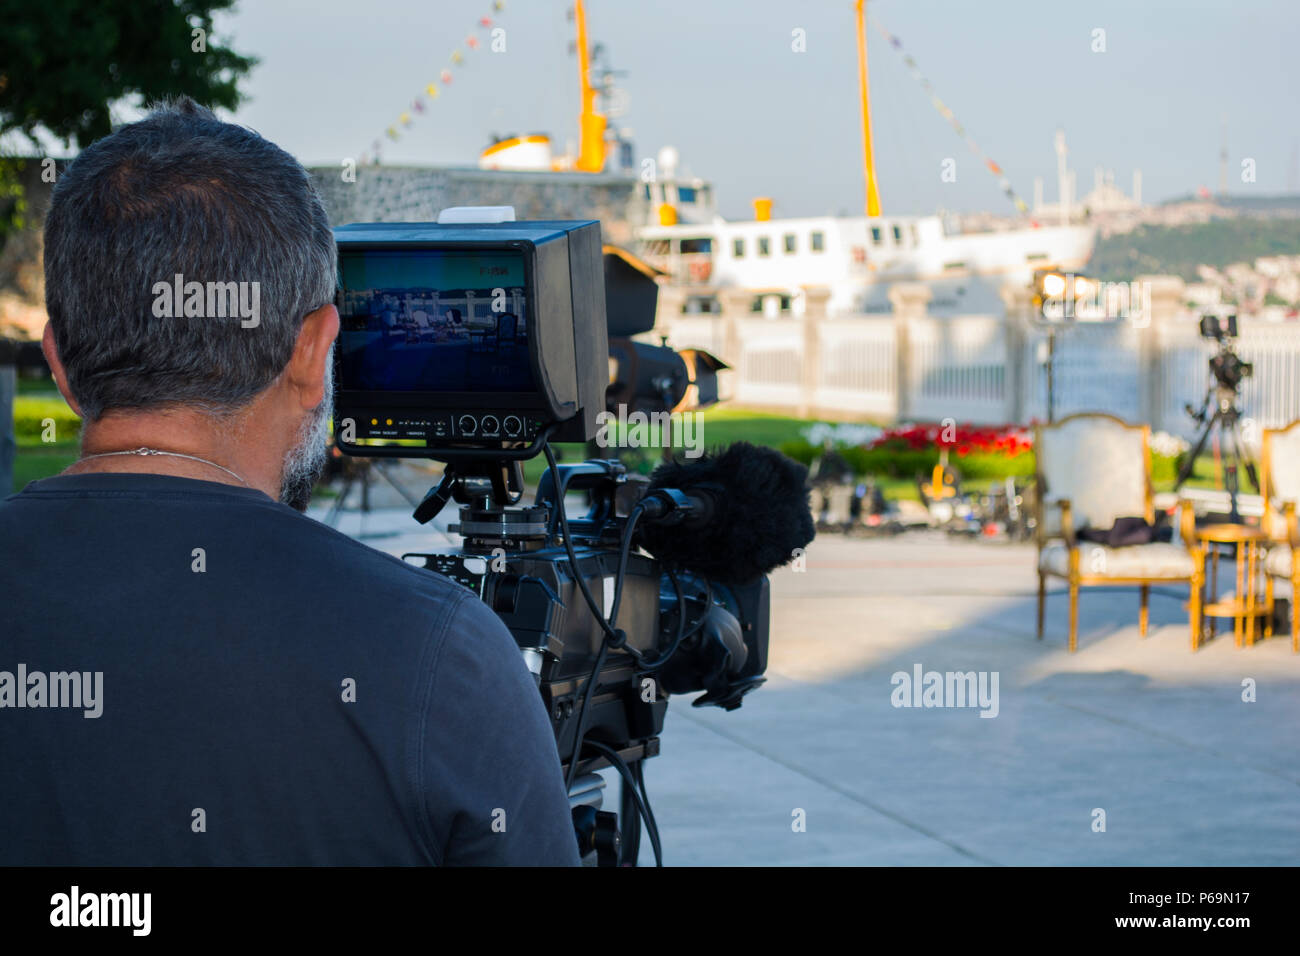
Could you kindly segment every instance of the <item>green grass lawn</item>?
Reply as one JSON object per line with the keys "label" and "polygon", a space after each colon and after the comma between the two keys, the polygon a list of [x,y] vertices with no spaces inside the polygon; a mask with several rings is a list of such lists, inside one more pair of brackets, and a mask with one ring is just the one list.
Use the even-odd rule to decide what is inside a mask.
{"label": "green grass lawn", "polygon": [[[775,447],[802,438],[802,432],[816,421],[716,406],[699,415],[697,440],[708,450],[740,441]],[[36,434],[19,434],[13,488],[19,490],[31,481],[57,474],[78,458],[76,439],[42,443]],[[42,388],[20,388],[15,410],[31,419],[52,416],[62,424],[73,416],[61,398],[46,382]],[[638,469],[646,473],[660,460],[659,435],[652,428],[636,429],[636,437],[643,445]],[[908,477],[878,479],[886,498],[894,499],[918,499],[916,481]],[[1212,456],[1203,456],[1187,486],[1202,488],[1217,488]],[[554,446],[561,463],[577,463],[587,457],[586,446],[574,443]],[[543,456],[524,463],[525,482],[534,486],[547,466]],[[1156,491],[1169,490],[1173,485],[1172,477],[1156,483]],[[994,478],[967,482],[972,489],[984,488]],[[616,449],[599,452],[612,458]],[[61,424],[60,438],[70,430]]]}
{"label": "green grass lawn", "polygon": [[[32,481],[58,474],[78,458],[78,420],[49,379],[19,379],[15,403],[16,445],[12,490],[19,491]],[[47,419],[54,420],[54,442],[42,442],[43,423]]]}
{"label": "green grass lawn", "polygon": [[18,447],[14,466],[12,491],[19,491],[32,481],[58,474],[78,459],[78,446],[76,442],[64,443],[27,445],[20,443]]}

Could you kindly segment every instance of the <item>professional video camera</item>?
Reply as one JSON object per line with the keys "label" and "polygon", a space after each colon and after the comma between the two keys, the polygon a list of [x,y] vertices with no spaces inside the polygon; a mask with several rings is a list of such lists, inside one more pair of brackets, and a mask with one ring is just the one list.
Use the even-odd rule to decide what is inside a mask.
{"label": "professional video camera", "polygon": [[[559,465],[550,442],[592,440],[609,392],[624,400],[646,393],[670,408],[691,388],[710,391],[702,360],[673,364],[662,347],[630,342],[629,336],[648,329],[617,315],[608,320],[599,222],[589,221],[358,224],[338,228],[340,336],[335,351],[336,445],[349,456],[430,458],[446,463],[443,477],[414,511],[417,521],[428,522],[451,500],[461,505],[456,531],[465,539],[461,549],[403,557],[471,588],[514,634],[550,715],[584,859],[606,865],[636,861],[642,817],[659,863],[659,840],[646,795],[642,760],[656,755],[669,695],[703,692],[693,703],[733,709],[766,678],[769,606],[768,571],[787,562],[814,537],[804,467],[773,451],[741,444],[700,460],[661,465],[648,479],[634,477],[615,459]],[[548,462],[533,504],[524,506],[521,462],[542,453]],[[600,810],[603,767],[613,767],[623,780],[619,815]],[[570,517],[564,504],[572,491],[588,494],[586,515]],[[609,329],[624,337],[617,356],[609,354]]]}
{"label": "professional video camera", "polygon": [[1245,379],[1253,376],[1253,364],[1242,360],[1230,344],[1238,335],[1237,317],[1235,313],[1206,313],[1200,319],[1199,330],[1202,337],[1218,343],[1220,349],[1208,360],[1212,378],[1219,385],[1236,393]]}
{"label": "professional video camera", "polygon": [[1240,430],[1241,411],[1238,404],[1241,386],[1245,380],[1253,375],[1253,363],[1242,360],[1231,344],[1238,334],[1237,315],[1229,312],[1214,312],[1201,315],[1199,329],[1202,337],[1218,344],[1218,348],[1208,360],[1210,380],[1200,408],[1187,404],[1184,409],[1198,424],[1200,431],[1176,478],[1174,490],[1178,491],[1193,472],[1196,462],[1217,427],[1219,435],[1219,449],[1224,462],[1225,486],[1229,494],[1230,509],[1227,518],[1232,523],[1240,522],[1239,501],[1239,473],[1244,470],[1256,492],[1260,488],[1256,466],[1250,458]]}

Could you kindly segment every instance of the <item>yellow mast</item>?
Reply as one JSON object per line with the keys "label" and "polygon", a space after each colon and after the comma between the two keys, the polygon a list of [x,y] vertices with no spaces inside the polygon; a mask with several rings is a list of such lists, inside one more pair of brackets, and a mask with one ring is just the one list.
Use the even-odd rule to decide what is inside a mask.
{"label": "yellow mast", "polygon": [[881,214],[880,201],[874,165],[870,119],[865,23],[865,0],[856,0],[856,16],[860,90],[862,115],[862,131],[864,174],[866,197],[866,216],[875,217]]}
{"label": "yellow mast", "polygon": [[581,172],[600,172],[605,164],[606,145],[604,137],[606,126],[606,118],[595,111],[596,92],[589,81],[590,60],[583,0],[576,0],[574,9],[577,34],[576,45],[579,65],[582,106],[580,117],[578,157],[575,166]]}

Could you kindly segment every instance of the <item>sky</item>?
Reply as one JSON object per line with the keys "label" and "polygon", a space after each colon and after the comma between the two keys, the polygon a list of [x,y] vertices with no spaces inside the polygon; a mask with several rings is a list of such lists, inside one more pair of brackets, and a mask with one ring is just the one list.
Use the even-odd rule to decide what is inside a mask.
{"label": "sky", "polygon": [[[1130,192],[1134,167],[1143,170],[1143,199],[1155,202],[1219,184],[1219,157],[1226,121],[1230,193],[1266,195],[1296,190],[1300,172],[1297,96],[1300,91],[1300,3],[1295,0],[984,0],[870,0],[867,11],[893,34],[986,155],[1002,166],[1018,194],[1032,202],[1034,177],[1043,176],[1046,200],[1057,198],[1054,131],[1064,128],[1080,195],[1091,189],[1096,165],[1113,170],[1117,185]],[[217,21],[217,35],[261,61],[243,85],[249,99],[232,115],[312,165],[359,157],[380,137],[388,164],[472,165],[493,134],[548,132],[559,145],[576,138],[579,97],[568,0],[508,0],[499,14],[488,0],[245,0],[233,14]],[[673,144],[686,171],[714,182],[721,210],[728,218],[749,218],[753,196],[772,196],[776,215],[861,214],[863,195],[853,0],[587,0],[590,38],[604,45],[627,93],[626,114],[612,121],[631,130],[638,161]],[[876,29],[867,26],[878,183],[885,213],[928,213],[939,209],[1012,213],[1011,203]],[[382,134],[443,69],[458,46],[466,52],[452,82],[394,144]],[[505,32],[505,52],[464,48],[466,35],[489,39],[477,20],[488,14]],[[945,159],[955,159],[955,182],[942,177]],[[1255,182],[1241,182],[1245,160],[1253,161]],[[796,30],[803,31],[805,51],[795,52]]]}

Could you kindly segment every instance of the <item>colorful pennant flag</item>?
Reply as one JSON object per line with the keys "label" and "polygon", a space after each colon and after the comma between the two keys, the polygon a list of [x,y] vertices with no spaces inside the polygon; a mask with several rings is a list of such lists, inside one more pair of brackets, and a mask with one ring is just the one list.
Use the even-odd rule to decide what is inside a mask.
{"label": "colorful pennant flag", "polygon": [[944,119],[948,121],[958,136],[964,140],[972,152],[998,180],[999,185],[1021,214],[1026,213],[1028,208],[1016,193],[999,165],[986,156],[956,117],[953,112],[938,96],[929,80],[922,74],[916,61],[910,54],[903,52],[901,40],[887,31],[873,15],[871,21],[873,25],[890,46],[900,52],[902,61],[913,77],[930,97],[932,104]]}
{"label": "colorful pennant flag", "polygon": [[[441,92],[439,84],[431,82],[426,86],[423,94],[419,94],[411,101],[409,109],[399,114],[397,123],[386,127],[385,134],[392,142],[400,139],[400,127],[407,128],[413,124],[412,112],[421,115],[426,112],[426,96],[428,101],[436,100]],[[371,160],[378,162],[381,152],[382,140],[377,138],[369,151],[361,154],[362,165]],[[467,57],[462,49],[454,48],[449,55],[449,62],[454,67],[461,67]],[[465,37],[464,46],[471,51],[478,50],[482,44],[480,38],[472,32]],[[452,84],[454,77],[451,68],[445,68],[439,72],[439,82],[443,88]],[[492,17],[484,15],[477,19],[477,28],[488,31],[495,25]],[[498,15],[504,8],[503,0],[493,0],[491,10]]]}

